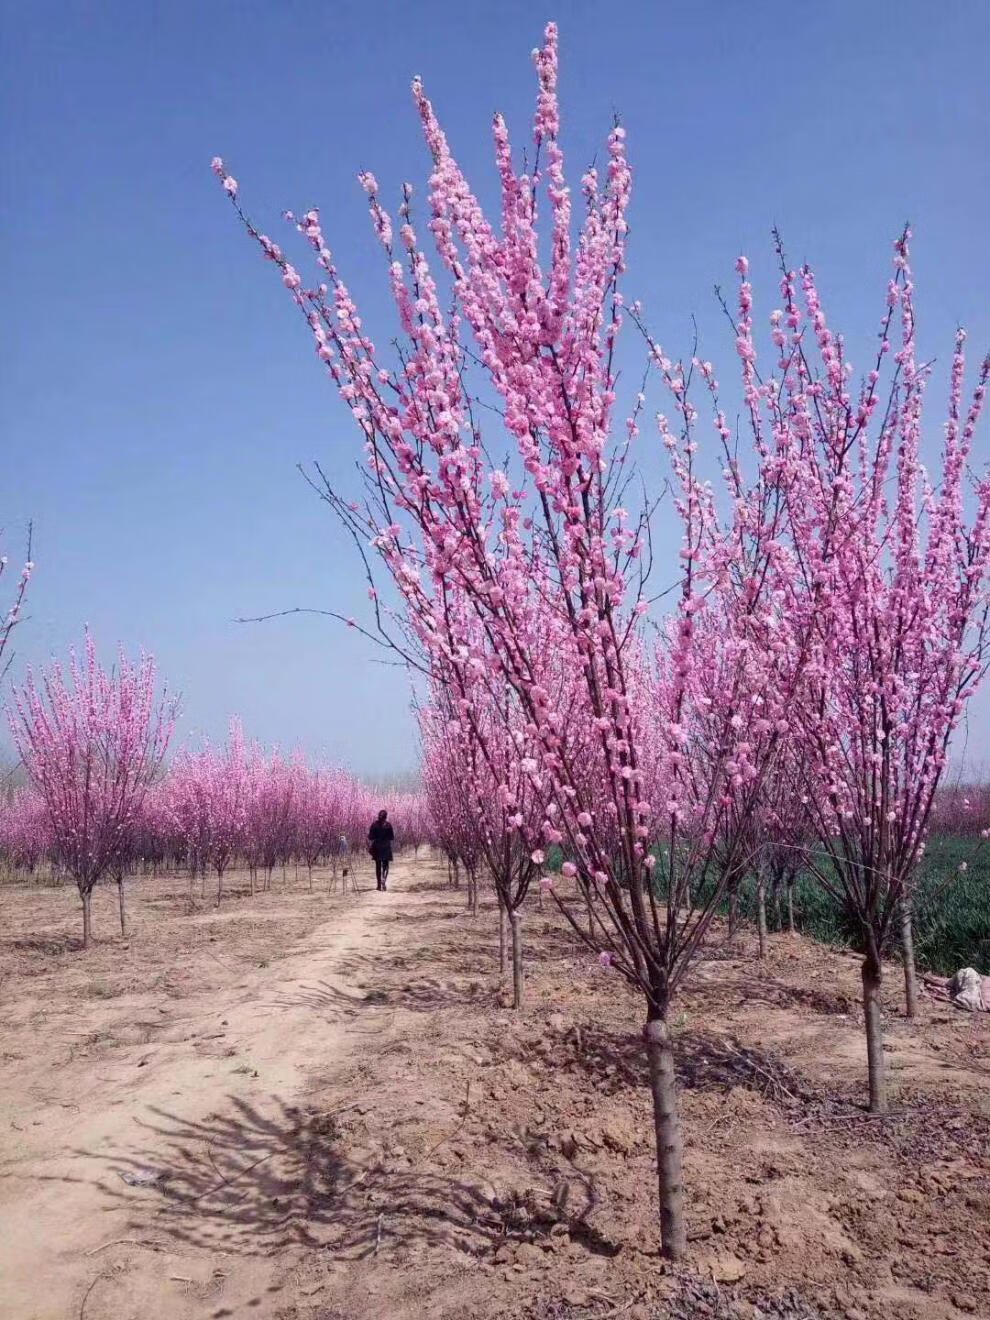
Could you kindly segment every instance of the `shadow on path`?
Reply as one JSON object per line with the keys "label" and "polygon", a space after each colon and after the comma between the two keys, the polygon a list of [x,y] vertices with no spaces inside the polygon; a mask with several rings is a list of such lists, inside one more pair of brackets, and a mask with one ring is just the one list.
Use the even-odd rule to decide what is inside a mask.
{"label": "shadow on path", "polygon": [[144,1233],[190,1247],[265,1257],[291,1246],[326,1249],[336,1258],[355,1260],[402,1242],[454,1246],[473,1253],[484,1251],[503,1226],[482,1186],[436,1173],[418,1170],[369,1147],[348,1146],[341,1125],[352,1105],[333,1112],[305,1111],[272,1095],[262,1107],[233,1096],[226,1111],[195,1122],[158,1108],[139,1123],[142,1144],[104,1156],[79,1150],[77,1157],[102,1166],[95,1182],[107,1200],[107,1210],[128,1211],[127,1233]]}

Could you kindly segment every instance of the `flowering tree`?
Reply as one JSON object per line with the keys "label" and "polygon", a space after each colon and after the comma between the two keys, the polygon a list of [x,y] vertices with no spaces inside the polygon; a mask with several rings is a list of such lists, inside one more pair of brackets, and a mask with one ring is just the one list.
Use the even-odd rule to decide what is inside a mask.
{"label": "flowering tree", "polygon": [[430,703],[418,711],[424,793],[435,828],[438,843],[454,870],[455,882],[462,865],[465,871],[468,911],[475,916],[478,910],[478,870],[482,860],[482,825],[477,813],[471,787],[476,775],[477,748],[453,716],[442,689],[437,689]]}
{"label": "flowering tree", "polygon": [[[808,855],[819,880],[841,904],[863,940],[862,973],[872,1111],[884,1111],[887,1101],[880,1010],[883,953],[899,925],[904,953],[908,1013],[914,1013],[915,980],[911,930],[911,892],[953,732],[990,661],[988,566],[990,558],[990,474],[966,479],[974,435],[984,400],[990,360],[984,358],[970,403],[964,403],[964,334],[957,333],[937,486],[932,487],[921,459],[923,397],[931,369],[916,361],[914,292],[906,231],[897,243],[875,363],[854,395],[843,340],[828,327],[811,269],[793,272],[781,261],[783,309],[776,314],[782,376],[776,395],[778,414],[799,445],[789,492],[791,536],[798,566],[790,609],[809,618],[812,653],[794,722],[802,740],[808,813],[818,848]],[[889,388],[883,392],[881,373],[891,361]]]}
{"label": "flowering tree", "polygon": [[286,865],[294,850],[299,779],[295,767],[276,750],[268,759],[257,746],[248,755],[246,822],[246,849],[252,872],[252,893],[254,885],[253,875],[259,868],[264,870],[263,890],[270,890],[273,870],[277,864]]}
{"label": "flowering tree", "polygon": [[340,809],[341,790],[346,782],[340,772],[319,770],[311,774],[302,766],[299,771],[299,782],[296,797],[296,818],[295,841],[297,853],[307,865],[310,890],[313,886],[313,867],[321,856],[336,857],[341,830]]}
{"label": "flowering tree", "polygon": [[83,908],[83,948],[90,940],[90,903],[93,886],[107,873],[117,874],[122,932],[126,930],[123,889],[123,859],[129,851],[129,834],[162,762],[174,725],[175,701],[155,694],[155,665],[148,655],[132,666],[121,651],[117,669],[108,673],[99,666],[91,637],[87,633],[82,661],[73,652],[67,677],[59,664],[44,672],[39,685],[29,671],[24,689],[15,693],[10,722],[14,741],[32,783],[45,802],[54,848],[60,861],[78,886]]}
{"label": "flowering tree", "polygon": [[197,868],[202,873],[204,890],[206,870],[211,867],[217,874],[217,907],[221,903],[224,874],[242,843],[245,826],[246,802],[246,772],[243,737],[239,724],[232,721],[227,746],[219,750],[207,744],[199,753],[178,758],[171,777],[171,796],[173,816],[186,838],[193,881]]}
{"label": "flowering tree", "polygon": [[51,839],[47,813],[44,801],[33,788],[20,788],[5,802],[0,802],[0,851],[13,867],[25,869],[31,876],[51,850]]}
{"label": "flowering tree", "polygon": [[[638,702],[645,651],[640,631],[649,558],[648,510],[631,519],[621,503],[640,402],[616,442],[611,436],[616,384],[614,349],[623,321],[622,277],[631,179],[621,126],[610,133],[605,179],[593,168],[582,177],[584,217],[575,241],[558,133],[556,28],[551,24],[535,58],[539,84],[532,166],[517,174],[504,121],[494,119],[495,152],[502,193],[501,231],[496,234],[465,179],[418,81],[413,90],[433,161],[428,222],[452,296],[448,315],[413,226],[410,187],[403,188],[397,247],[372,174],[361,176],[384,251],[404,336],[396,369],[385,368],[334,263],[315,209],[296,222],[320,267],[320,284],[310,289],[276,243],[253,227],[239,206],[237,184],[219,158],[213,163],[226,192],[310,325],[317,349],[364,437],[369,467],[366,504],[345,503],[320,474],[324,494],[361,543],[371,542],[397,585],[405,609],[403,636],[391,643],[443,685],[494,784],[502,829],[534,869],[544,862],[542,839],[559,839],[597,908],[598,920],[574,928],[645,996],[647,1049],[655,1111],[663,1248],[673,1258],[686,1248],[672,1044],[667,1022],[671,1000],[703,939],[722,888],[707,884],[729,803],[742,796],[744,823],[787,726],[786,707],[804,651],[782,636],[780,572],[789,566],[776,537],[785,507],[774,453],[759,453],[760,477],[747,490],[737,469],[729,471],[730,518],[720,525],[711,494],[694,472],[693,408],[686,401],[691,372],[654,351],[680,420],[660,428],[675,461],[684,531],[682,589],[667,666],[655,684],[656,703],[645,722]],[[726,680],[708,757],[694,776],[686,752],[696,732],[695,677],[716,637]],[[516,456],[499,467],[491,458],[465,379],[479,363]],[[659,797],[647,795],[647,728],[653,723],[660,741]],[[548,265],[541,263],[537,215],[544,184],[549,206]],[[724,618],[723,628],[697,631],[711,597]],[[388,625],[372,587],[378,626]],[[709,368],[696,370],[714,390]]]}

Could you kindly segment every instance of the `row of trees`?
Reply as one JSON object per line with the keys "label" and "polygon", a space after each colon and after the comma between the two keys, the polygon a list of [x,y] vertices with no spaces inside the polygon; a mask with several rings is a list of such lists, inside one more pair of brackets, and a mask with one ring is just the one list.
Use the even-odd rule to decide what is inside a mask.
{"label": "row of trees", "polygon": [[[47,860],[76,883],[82,901],[84,946],[89,943],[91,894],[100,880],[113,880],[118,888],[121,931],[126,934],[125,875],[143,867],[188,867],[191,887],[200,876],[204,894],[207,874],[216,875],[216,903],[221,901],[225,873],[236,862],[249,868],[253,893],[257,879],[268,889],[276,866],[306,865],[311,885],[314,865],[330,862],[336,872],[339,859],[362,847],[369,823],[380,805],[377,791],[337,767],[309,768],[299,754],[288,758],[245,742],[239,726],[233,723],[226,746],[181,751],[167,768],[163,761],[174,730],[175,701],[157,691],[153,658],[145,655],[133,665],[122,652],[113,671],[101,668],[88,635],[82,657],[72,656],[67,672],[58,664],[13,694],[10,725],[29,783],[0,806],[0,852],[12,865],[32,871]],[[389,806],[399,842],[415,847],[430,837],[425,801],[415,793],[390,794]]]}
{"label": "row of trees", "polygon": [[[518,160],[500,115],[492,127],[501,206],[491,221],[463,173],[418,79],[412,90],[433,164],[425,208],[437,259],[431,264],[415,230],[411,186],[404,185],[395,223],[371,174],[362,177],[402,331],[394,359],[379,352],[342,277],[315,209],[290,216],[318,266],[312,285],[242,210],[237,182],[219,157],[213,166],[246,229],[278,271],[361,435],[367,460],[364,500],[346,499],[318,467],[318,488],[362,548],[370,544],[395,586],[391,598],[369,583],[381,639],[424,676],[425,782],[448,846],[471,875],[484,863],[513,936],[517,1003],[521,994],[519,907],[554,845],[586,900],[584,911],[562,908],[576,935],[641,994],[654,1107],[663,1251],[676,1258],[686,1247],[670,1009],[723,898],[752,870],[763,875],[795,853],[844,907],[860,936],[871,1108],[887,1105],[879,1001],[884,952],[897,930],[910,947],[910,894],[953,731],[987,666],[990,477],[971,471],[972,446],[989,368],[984,360],[972,396],[964,398],[964,334],[956,336],[936,482],[922,463],[922,405],[931,367],[918,358],[908,231],[897,239],[875,348],[859,373],[826,317],[813,270],[792,268],[776,235],[780,296],[767,318],[768,351],[759,351],[748,263],[740,257],[731,326],[741,375],[726,396],[709,360],[668,355],[624,290],[631,181],[623,127],[613,127],[601,165],[585,170],[576,200],[565,180],[557,95],[557,31],[551,24],[535,57],[538,93],[531,148]],[[635,462],[648,390],[659,390],[656,431],[670,462],[671,503],[640,496]],[[636,362],[621,333],[631,323],[647,365],[642,386],[617,418],[621,368]],[[668,523],[679,526],[678,562],[655,584],[654,552]],[[674,603],[661,621],[651,605],[664,588]]]}

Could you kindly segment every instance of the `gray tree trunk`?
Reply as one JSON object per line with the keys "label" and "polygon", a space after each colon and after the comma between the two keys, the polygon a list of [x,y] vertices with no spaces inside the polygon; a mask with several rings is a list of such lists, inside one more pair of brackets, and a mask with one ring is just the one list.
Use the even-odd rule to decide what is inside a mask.
{"label": "gray tree trunk", "polygon": [[83,949],[89,948],[91,935],[91,891],[81,891],[81,898],[83,910]]}
{"label": "gray tree trunk", "polygon": [[673,1047],[668,1025],[661,1017],[648,1019],[644,1030],[653,1105],[661,1227],[661,1245],[663,1256],[670,1260],[680,1260],[686,1251],[687,1239],[683,1200],[682,1169],[682,1142],[678,1117]]}
{"label": "gray tree trunk", "polygon": [[900,930],[905,988],[905,1008],[907,1018],[915,1018],[917,1010],[917,982],[916,965],[913,938],[913,915],[910,889],[906,886],[901,900],[900,921]]}
{"label": "gray tree trunk", "polygon": [[882,978],[882,963],[874,950],[867,953],[862,965],[863,998],[868,1060],[869,1092],[869,1108],[871,1113],[884,1113],[887,1109],[887,1088],[880,997]]}
{"label": "gray tree trunk", "polygon": [[521,933],[522,920],[518,911],[513,911],[510,918],[512,954],[513,996],[513,1009],[521,1008],[523,1000],[522,931]]}

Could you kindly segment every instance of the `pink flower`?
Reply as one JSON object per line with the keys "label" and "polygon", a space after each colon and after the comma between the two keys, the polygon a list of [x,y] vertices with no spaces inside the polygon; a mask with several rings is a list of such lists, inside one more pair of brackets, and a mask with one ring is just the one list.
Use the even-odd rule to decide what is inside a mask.
{"label": "pink flower", "polygon": [[612,964],[612,956],[610,952],[606,951],[602,951],[599,955],[599,962],[601,966],[606,969],[610,968]]}
{"label": "pink flower", "polygon": [[577,867],[573,862],[567,861],[562,864],[561,871],[563,875],[569,878],[572,878],[577,875]]}
{"label": "pink flower", "polygon": [[535,849],[531,854],[531,860],[535,865],[540,866],[545,862],[545,855],[542,849]]}
{"label": "pink flower", "polygon": [[236,196],[239,186],[237,180],[233,177],[228,175],[223,178],[223,189],[232,197]]}

